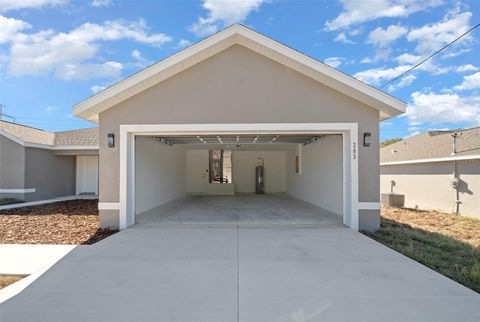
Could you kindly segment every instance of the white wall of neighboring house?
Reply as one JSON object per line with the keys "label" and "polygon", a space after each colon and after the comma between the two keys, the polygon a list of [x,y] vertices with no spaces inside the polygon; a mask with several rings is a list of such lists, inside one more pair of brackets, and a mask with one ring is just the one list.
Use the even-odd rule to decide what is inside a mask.
{"label": "white wall of neighboring house", "polygon": [[[456,166],[454,161],[421,163],[397,165],[385,165],[381,166],[381,183],[380,188],[382,193],[387,193],[391,191],[391,182],[394,181],[393,192],[405,195],[405,206],[411,208],[430,209],[437,210],[448,213],[457,213],[457,200],[459,201],[458,210],[458,214],[473,217],[480,217],[480,160],[470,160],[456,161]],[[458,189],[452,186],[451,181],[454,176],[455,172],[459,179]]]}
{"label": "white wall of neighboring house", "polygon": [[176,147],[172,147],[159,142],[150,137],[137,137],[136,142],[135,175],[135,205],[137,214],[143,212],[175,199],[182,197],[185,193],[185,188],[186,150]]}
{"label": "white wall of neighboring house", "polygon": [[287,192],[286,167],[286,151],[233,151],[232,158],[233,183],[234,183],[236,193],[255,193],[255,170],[257,163],[257,158],[263,158],[264,162],[264,174],[265,192],[270,193]]}
{"label": "white wall of neighboring house", "polygon": [[288,179],[287,184],[289,194],[294,197],[317,205],[338,214],[342,214],[343,179],[342,168],[342,138],[339,134],[322,138],[315,142],[302,147],[301,167],[302,171],[300,175],[295,172],[295,164],[296,148],[293,148],[288,151],[287,164]]}

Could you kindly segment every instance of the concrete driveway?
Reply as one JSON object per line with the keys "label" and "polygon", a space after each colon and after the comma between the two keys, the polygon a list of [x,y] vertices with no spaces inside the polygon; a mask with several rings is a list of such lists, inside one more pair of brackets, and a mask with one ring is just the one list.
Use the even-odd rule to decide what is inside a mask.
{"label": "concrete driveway", "polygon": [[[324,210],[284,196],[243,197],[206,198],[190,198],[177,201],[140,216],[136,225],[92,246],[75,249],[23,292],[0,306],[0,321],[83,321],[183,321],[226,322],[233,321],[256,322],[357,321],[463,321],[480,321],[480,295],[448,279],[360,234],[342,226],[338,217]],[[275,212],[282,214],[276,223],[272,217]],[[191,216],[197,212],[197,220]]]}

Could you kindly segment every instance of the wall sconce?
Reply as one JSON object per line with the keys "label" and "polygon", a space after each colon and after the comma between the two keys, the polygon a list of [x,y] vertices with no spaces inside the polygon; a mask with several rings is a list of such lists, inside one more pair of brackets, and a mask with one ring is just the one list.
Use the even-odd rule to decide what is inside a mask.
{"label": "wall sconce", "polygon": [[115,137],[113,133],[108,133],[107,136],[107,144],[109,148],[113,148],[115,145]]}
{"label": "wall sconce", "polygon": [[363,146],[366,147],[370,147],[371,145],[371,132],[365,132],[363,136]]}

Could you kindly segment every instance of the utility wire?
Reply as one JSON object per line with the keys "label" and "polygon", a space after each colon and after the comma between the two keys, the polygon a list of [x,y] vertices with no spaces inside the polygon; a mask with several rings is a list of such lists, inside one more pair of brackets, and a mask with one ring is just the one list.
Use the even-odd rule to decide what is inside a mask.
{"label": "utility wire", "polygon": [[453,44],[462,38],[466,35],[474,30],[480,26],[480,23],[479,23],[446,45],[440,49],[436,51],[406,71],[381,86],[380,88],[382,88],[401,78],[412,71],[413,70],[427,61]]}

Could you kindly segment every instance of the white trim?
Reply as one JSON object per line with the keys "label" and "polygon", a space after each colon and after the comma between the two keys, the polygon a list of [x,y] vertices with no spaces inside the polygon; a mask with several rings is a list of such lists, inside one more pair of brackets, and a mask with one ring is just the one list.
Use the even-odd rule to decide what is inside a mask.
{"label": "white trim", "polygon": [[0,129],[0,135],[2,135],[7,138],[13,141],[18,144],[22,145],[23,147],[25,144],[25,142],[17,137],[5,131]]}
{"label": "white trim", "polygon": [[381,209],[381,205],[380,202],[359,202],[358,205],[358,209],[365,210],[377,210]]}
{"label": "white trim", "polygon": [[98,205],[98,209],[101,210],[119,210],[120,208],[120,203],[116,202],[99,202]]}
{"label": "white trim", "polygon": [[480,159],[480,155],[470,155],[466,156],[455,156],[436,158],[423,159],[411,160],[400,161],[386,162],[380,163],[380,167],[381,166],[400,165],[405,164],[428,163],[433,162],[437,162],[456,161],[467,160]]}
{"label": "white trim", "polygon": [[139,135],[175,135],[210,134],[214,135],[223,134],[311,134],[342,134],[343,140],[343,205],[344,223],[355,230],[359,229],[358,207],[358,161],[359,157],[358,134],[358,123],[352,123],[248,123],[246,124],[160,124],[120,125],[120,139],[119,146],[120,160],[119,215],[119,223],[120,229],[124,229],[134,224],[135,218],[134,172],[135,168],[134,161],[135,143],[134,136]]}
{"label": "white trim", "polygon": [[380,118],[383,119],[405,113],[406,103],[312,58],[241,25],[234,25],[213,35],[208,38],[181,51],[123,80],[75,105],[73,109],[75,115],[91,121],[98,122],[98,114],[105,110],[174,75],[185,70],[198,63],[226,49],[235,44],[239,44],[255,52],[280,63],[338,91],[380,111]]}
{"label": "white trim", "polygon": [[0,193],[10,193],[14,194],[21,193],[32,193],[36,192],[36,188],[29,188],[27,189],[0,189]]}

